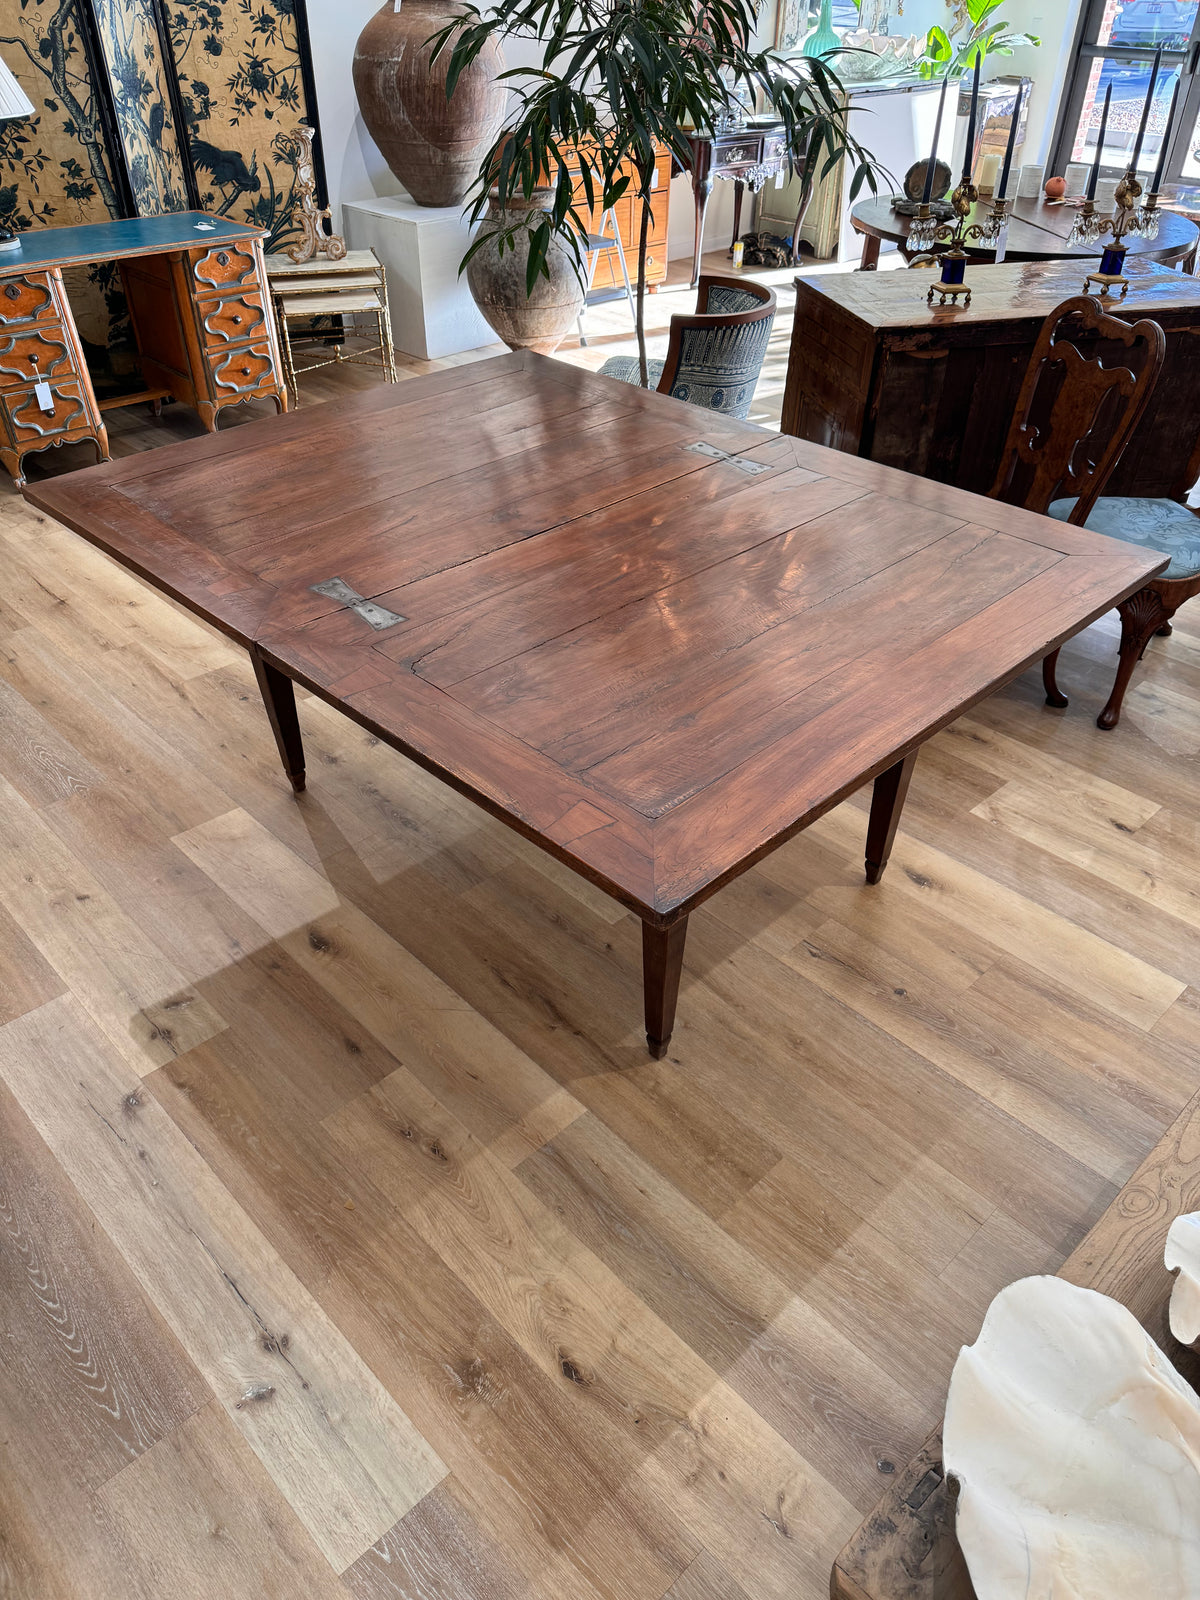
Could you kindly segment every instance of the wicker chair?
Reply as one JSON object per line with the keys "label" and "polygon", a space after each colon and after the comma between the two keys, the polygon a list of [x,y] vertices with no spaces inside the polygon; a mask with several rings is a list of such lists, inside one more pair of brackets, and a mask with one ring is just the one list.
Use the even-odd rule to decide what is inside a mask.
{"label": "wicker chair", "polygon": [[[696,314],[671,317],[669,346],[665,359],[648,361],[649,384],[661,392],[734,418],[747,417],[765,356],[776,309],[776,296],[772,289],[748,280],[705,275],[699,278]],[[635,385],[640,382],[638,357],[620,356],[607,360],[600,373]]]}

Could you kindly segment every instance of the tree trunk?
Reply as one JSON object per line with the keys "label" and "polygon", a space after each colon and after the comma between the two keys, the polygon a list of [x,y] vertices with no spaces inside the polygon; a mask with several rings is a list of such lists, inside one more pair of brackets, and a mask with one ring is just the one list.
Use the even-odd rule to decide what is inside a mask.
{"label": "tree trunk", "polygon": [[644,309],[646,282],[646,263],[650,215],[649,186],[653,173],[652,167],[650,176],[641,175],[640,189],[642,194],[638,254],[636,308],[636,327],[638,346],[640,386],[649,388],[644,321]]}

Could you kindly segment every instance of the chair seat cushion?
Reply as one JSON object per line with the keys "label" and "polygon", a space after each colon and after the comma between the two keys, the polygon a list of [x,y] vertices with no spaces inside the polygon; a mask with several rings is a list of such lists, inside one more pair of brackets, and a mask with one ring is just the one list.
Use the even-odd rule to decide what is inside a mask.
{"label": "chair seat cushion", "polygon": [[[1089,530],[1170,556],[1169,565],[1158,577],[1169,579],[1183,579],[1200,573],[1200,519],[1184,506],[1168,499],[1101,497],[1085,521]],[[1053,501],[1047,510],[1052,517],[1067,521],[1076,502],[1073,497]]]}
{"label": "chair seat cushion", "polygon": [[[612,356],[599,368],[600,374],[636,385],[640,384],[639,358],[635,356]],[[647,361],[649,387],[655,390],[662,376],[665,363],[663,359],[652,359]]]}

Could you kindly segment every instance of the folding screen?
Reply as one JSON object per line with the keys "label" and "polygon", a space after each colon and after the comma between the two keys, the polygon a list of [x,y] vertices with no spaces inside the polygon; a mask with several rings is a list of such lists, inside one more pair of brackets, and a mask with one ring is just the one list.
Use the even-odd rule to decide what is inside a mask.
{"label": "folding screen", "polygon": [[[318,127],[303,0],[43,0],[0,0],[0,51],[37,110],[36,117],[0,126],[0,222],[21,230],[197,207],[266,227],[269,251],[298,236],[293,168],[274,147],[275,136],[302,121]],[[104,263],[67,273],[68,288],[98,395],[140,385],[117,268]],[[316,172],[319,195],[325,190],[318,135]]]}

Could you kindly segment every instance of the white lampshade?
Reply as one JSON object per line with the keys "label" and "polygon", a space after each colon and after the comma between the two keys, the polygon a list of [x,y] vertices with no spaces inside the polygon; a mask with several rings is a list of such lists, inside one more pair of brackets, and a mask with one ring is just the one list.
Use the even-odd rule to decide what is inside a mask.
{"label": "white lampshade", "polygon": [[0,58],[0,123],[10,120],[26,118],[35,114],[35,109],[8,66]]}

